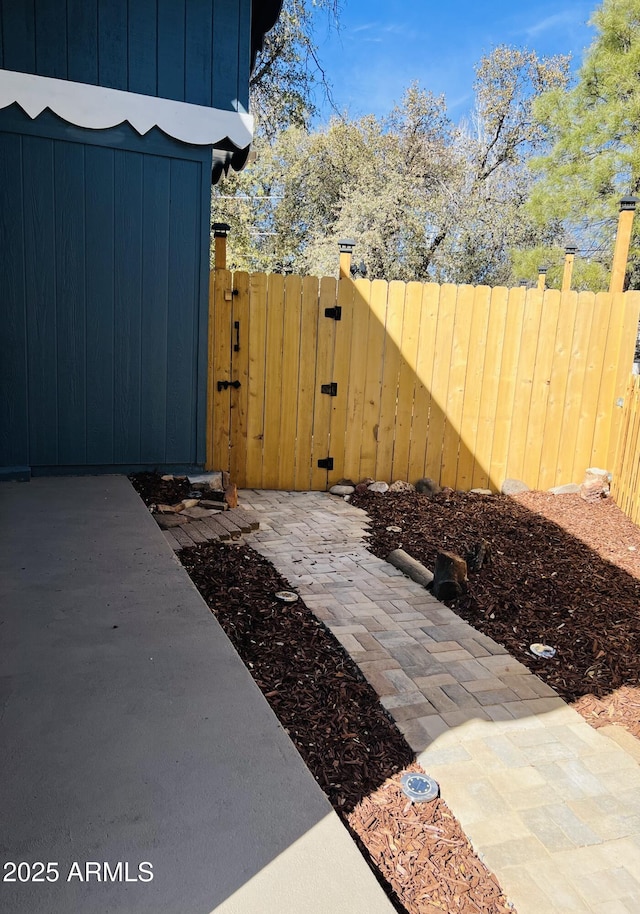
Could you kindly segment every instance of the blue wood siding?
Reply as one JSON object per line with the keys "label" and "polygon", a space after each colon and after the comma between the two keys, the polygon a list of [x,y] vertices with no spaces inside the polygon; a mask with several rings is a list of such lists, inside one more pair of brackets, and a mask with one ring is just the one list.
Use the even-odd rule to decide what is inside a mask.
{"label": "blue wood siding", "polygon": [[184,146],[156,131],[143,140],[128,125],[102,132],[70,128],[48,112],[33,122],[14,106],[0,113],[0,297],[4,332],[0,336],[0,466],[65,467],[195,466],[204,462],[205,432],[207,286],[209,234],[210,150]]}
{"label": "blue wood siding", "polygon": [[251,50],[251,0],[19,0],[0,0],[0,67],[162,97],[230,110],[246,110],[248,106],[248,87]]}

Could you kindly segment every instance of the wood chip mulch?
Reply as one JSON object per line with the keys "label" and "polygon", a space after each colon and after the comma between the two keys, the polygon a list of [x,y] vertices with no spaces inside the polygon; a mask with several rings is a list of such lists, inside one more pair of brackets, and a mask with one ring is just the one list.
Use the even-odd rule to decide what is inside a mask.
{"label": "wood chip mulch", "polygon": [[512,912],[494,876],[479,862],[459,824],[442,799],[413,805],[398,787],[402,771],[418,769],[411,750],[355,664],[327,628],[311,612],[301,599],[294,603],[281,603],[273,594],[292,588],[265,559],[245,545],[210,544],[183,550],[180,559],[291,738],[315,778],[350,831],[397,910],[406,914],[432,914],[446,912],[501,914]]}
{"label": "wood chip mulch", "polygon": [[[491,561],[478,572],[469,572],[469,592],[450,606],[477,629],[495,639],[576,707],[592,725],[619,723],[640,738],[640,531],[608,497],[589,504],[578,495],[558,495],[529,491],[515,497],[474,495],[446,490],[432,497],[415,493],[378,495],[367,492],[353,496],[352,504],[367,510],[371,523],[370,549],[381,558],[400,547],[432,569],[438,550],[450,550],[465,557],[483,539],[490,544]],[[538,641],[556,648],[556,655],[547,661],[534,658],[528,647]],[[401,533],[386,530],[390,525],[402,528]]]}

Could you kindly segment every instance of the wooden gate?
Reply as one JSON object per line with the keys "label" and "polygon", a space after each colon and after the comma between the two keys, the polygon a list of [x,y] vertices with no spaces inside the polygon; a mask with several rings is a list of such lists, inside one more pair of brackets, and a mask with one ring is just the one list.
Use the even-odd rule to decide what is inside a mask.
{"label": "wooden gate", "polygon": [[[292,490],[325,490],[333,479],[330,446],[332,419],[336,408],[340,371],[335,361],[343,359],[343,375],[348,366],[348,356],[336,341],[345,324],[340,321],[339,284],[334,278],[324,278],[255,274],[217,270],[211,272],[209,344],[211,363],[209,377],[208,466],[228,470],[233,481],[241,487]],[[345,424],[334,420],[334,428]]]}

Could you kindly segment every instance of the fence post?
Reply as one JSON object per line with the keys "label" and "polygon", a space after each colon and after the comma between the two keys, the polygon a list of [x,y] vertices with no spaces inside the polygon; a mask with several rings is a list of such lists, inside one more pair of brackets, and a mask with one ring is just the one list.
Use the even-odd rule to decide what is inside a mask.
{"label": "fence post", "polygon": [[212,228],[214,235],[214,266],[216,270],[226,270],[227,254],[227,237],[230,230],[230,225],[226,223],[217,222],[212,224]]}
{"label": "fence post", "polygon": [[546,287],[546,276],[548,267],[544,266],[539,266],[538,272],[538,276],[537,289],[540,291],[544,291]]}
{"label": "fence post", "polygon": [[577,247],[569,244],[565,249],[565,260],[561,291],[569,291],[571,287],[571,283],[573,268]]}
{"label": "fence post", "polygon": [[625,196],[620,201],[620,208],[616,239],[613,259],[609,293],[623,292],[624,287],[633,222],[637,202],[637,198],[632,196]]}
{"label": "fence post", "polygon": [[352,253],[356,243],[353,239],[343,239],[338,242],[340,256],[339,263],[339,279],[350,278],[351,274],[350,272],[351,268]]}

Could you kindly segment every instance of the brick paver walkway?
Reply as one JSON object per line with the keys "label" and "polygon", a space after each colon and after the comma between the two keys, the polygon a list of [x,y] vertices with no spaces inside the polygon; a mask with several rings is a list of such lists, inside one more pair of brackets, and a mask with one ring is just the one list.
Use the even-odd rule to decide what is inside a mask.
{"label": "brick paver walkway", "polygon": [[479,855],[494,872],[519,914],[584,914],[638,914],[640,910],[640,767],[637,741],[622,731],[622,745],[592,728],[551,689],[491,639],[478,632],[392,566],[372,555],[365,547],[366,515],[342,500],[322,493],[242,492],[240,501],[259,515],[261,527],[250,544],[271,561],[340,640],[379,695],[428,772],[440,782],[441,794],[461,823]]}

